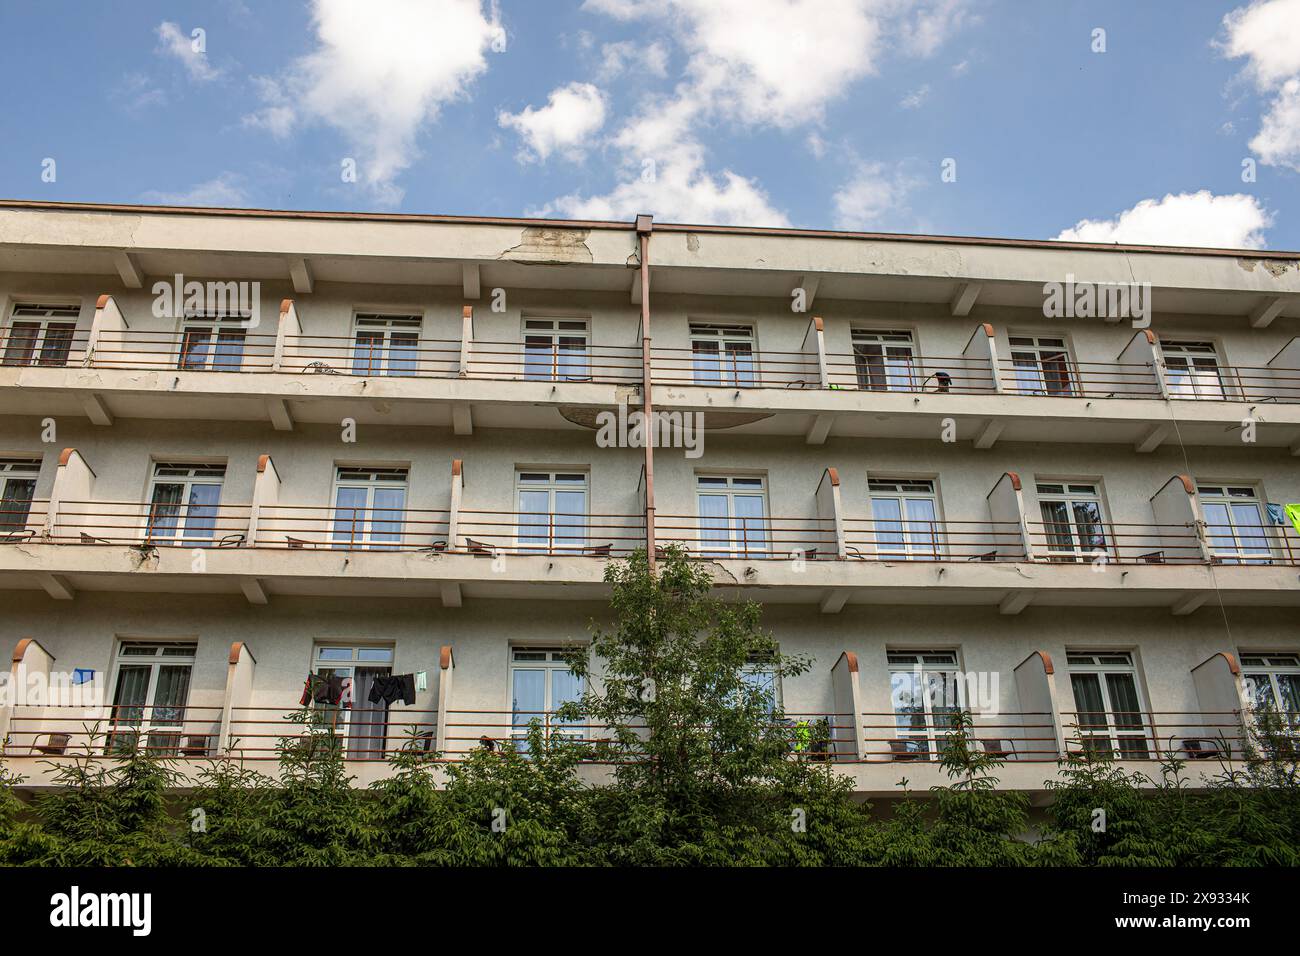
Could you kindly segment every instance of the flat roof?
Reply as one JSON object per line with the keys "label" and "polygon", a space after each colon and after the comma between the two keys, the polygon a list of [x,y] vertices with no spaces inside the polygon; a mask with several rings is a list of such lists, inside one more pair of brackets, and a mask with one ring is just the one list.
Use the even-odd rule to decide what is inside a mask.
{"label": "flat roof", "polygon": [[[83,212],[259,218],[264,219],[396,222],[516,226],[635,231],[636,221],[576,220],[512,217],[463,216],[428,214],[179,206],[0,199],[0,209],[41,210],[59,212]],[[748,226],[729,226],[654,222],[653,229],[660,232],[733,234],[738,235],[950,244],[1090,251],[1192,255],[1262,259],[1300,260],[1300,252],[1292,251],[1084,242],[1011,238],[844,231]]]}

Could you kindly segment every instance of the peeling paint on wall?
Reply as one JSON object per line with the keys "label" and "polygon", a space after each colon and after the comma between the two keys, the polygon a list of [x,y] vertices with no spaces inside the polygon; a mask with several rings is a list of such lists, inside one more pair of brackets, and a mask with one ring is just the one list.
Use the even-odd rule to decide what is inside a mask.
{"label": "peeling paint on wall", "polygon": [[1279,278],[1291,269],[1300,269],[1300,260],[1263,259],[1239,257],[1236,262],[1242,269],[1248,272],[1254,272],[1257,267],[1262,266],[1273,278]]}
{"label": "peeling paint on wall", "polygon": [[519,244],[503,251],[497,258],[501,260],[551,264],[590,263],[595,260],[587,242],[591,230],[583,229],[528,227],[522,230]]}

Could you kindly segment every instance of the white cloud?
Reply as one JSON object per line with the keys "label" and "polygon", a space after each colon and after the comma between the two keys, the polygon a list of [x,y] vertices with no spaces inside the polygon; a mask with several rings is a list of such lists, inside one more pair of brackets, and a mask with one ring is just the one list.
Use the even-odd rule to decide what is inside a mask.
{"label": "white cloud", "polygon": [[1300,0],[1256,0],[1249,5],[1230,12],[1223,19],[1225,35],[1217,44],[1228,58],[1247,58],[1245,71],[1260,92],[1274,92],[1275,96],[1261,122],[1261,130],[1250,142],[1250,147],[1266,165],[1285,165],[1300,171]]}
{"label": "white cloud", "polygon": [[912,19],[903,21],[903,41],[909,52],[922,57],[931,56],[953,34],[963,27],[971,17],[966,0],[935,0],[931,3],[911,4],[913,14]]}
{"label": "white cloud", "polygon": [[918,108],[928,99],[930,92],[930,88],[927,83],[907,94],[900,102],[900,106],[905,109],[914,109]]}
{"label": "white cloud", "polygon": [[970,65],[969,60],[962,60],[952,66],[950,70],[951,74],[955,77],[959,77],[965,75],[969,70]]}
{"label": "white cloud", "polygon": [[1266,246],[1264,231],[1273,224],[1272,216],[1258,202],[1255,197],[1242,194],[1213,195],[1207,189],[1195,193],[1169,194],[1158,200],[1146,199],[1110,220],[1081,220],[1072,227],[1061,232],[1055,239],[1069,241],[1255,249]]}
{"label": "white cloud", "polygon": [[417,136],[425,124],[436,120],[443,105],[465,95],[471,83],[488,69],[487,53],[494,40],[505,35],[494,10],[485,15],[482,0],[370,0],[365,4],[348,0],[312,0],[317,48],[293,63],[281,78],[263,83],[264,109],[245,118],[245,123],[285,135],[302,123],[321,122],[340,130],[358,163],[358,176],[380,202],[397,204],[404,193],[395,181],[418,155]]}
{"label": "white cloud", "polygon": [[656,78],[666,77],[669,58],[669,51],[663,43],[656,41],[643,45],[628,41],[603,44],[601,50],[602,61],[597,73],[599,79],[604,80],[614,79],[633,67],[638,67]]}
{"label": "white cloud", "polygon": [[824,157],[827,151],[827,145],[820,133],[815,130],[808,134],[805,141],[808,148],[814,157],[820,159]]}
{"label": "white cloud", "polygon": [[601,91],[591,83],[574,83],[551,91],[546,106],[536,109],[530,106],[515,114],[504,112],[497,114],[500,127],[516,129],[527,147],[518,154],[521,161],[544,160],[554,152],[562,152],[571,158],[580,158],[594,135],[604,124],[606,113],[606,101]]}
{"label": "white cloud", "polygon": [[906,212],[906,199],[918,182],[901,169],[890,169],[880,162],[859,162],[852,177],[833,195],[834,222],[837,229],[849,231],[901,231],[900,219]]}
{"label": "white cloud", "polygon": [[183,206],[199,206],[232,208],[245,207],[249,204],[247,194],[240,184],[240,177],[230,172],[224,172],[215,178],[199,184],[184,192],[172,192],[150,191],[141,194],[142,202],[153,204]]}
{"label": "white cloud", "polygon": [[220,72],[211,66],[205,53],[195,49],[194,40],[182,31],[178,24],[164,20],[156,29],[160,44],[157,50],[162,54],[173,57],[182,63],[192,80],[203,82],[216,79]]}

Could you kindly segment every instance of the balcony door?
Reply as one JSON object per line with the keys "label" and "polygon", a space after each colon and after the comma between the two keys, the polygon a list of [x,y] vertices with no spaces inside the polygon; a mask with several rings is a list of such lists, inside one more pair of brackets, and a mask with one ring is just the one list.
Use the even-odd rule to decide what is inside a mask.
{"label": "balcony door", "polygon": [[1213,562],[1227,564],[1270,564],[1273,557],[1269,527],[1264,519],[1264,511],[1254,488],[1249,486],[1199,485],[1197,490]]}
{"label": "balcony door", "polygon": [[0,541],[9,535],[26,531],[41,463],[40,459],[0,459]]}
{"label": "balcony door", "polygon": [[565,703],[580,701],[585,688],[583,681],[571,672],[561,649],[538,647],[513,647],[511,653],[510,677],[511,695],[511,736],[517,749],[527,750],[526,738],[531,721],[539,720],[548,734],[560,733],[567,737],[578,738],[584,736],[581,726],[569,722],[559,721],[552,714]]}
{"label": "balcony door", "polygon": [[1280,716],[1285,727],[1294,732],[1300,730],[1300,654],[1242,654],[1241,661],[1246,695],[1253,710],[1257,712],[1270,712]]}
{"label": "balcony door", "polygon": [[750,326],[691,323],[690,330],[694,383],[702,385],[726,385],[740,387],[752,387],[757,384],[754,333]]}
{"label": "balcony door", "polygon": [[109,752],[130,751],[142,746],[155,756],[175,755],[178,751],[185,721],[196,644],[185,642],[128,642],[120,643],[115,662],[116,671],[112,713],[108,737]]}
{"label": "balcony door", "polygon": [[963,709],[963,689],[958,678],[956,653],[945,651],[890,651],[888,655],[891,689],[891,703],[895,718],[896,731],[908,752],[929,756],[940,754],[947,735],[955,728],[956,715]]}
{"label": "balcony door", "polygon": [[1178,398],[1213,400],[1224,400],[1226,396],[1219,360],[1215,346],[1210,342],[1169,341],[1160,344],[1166,368],[1168,389],[1171,397]]}
{"label": "balcony door", "polygon": [[1084,652],[1068,652],[1067,659],[1076,710],[1077,732],[1084,748],[1099,754],[1110,754],[1119,759],[1145,759],[1149,751],[1147,723],[1132,655],[1127,652],[1090,653]]}
{"label": "balcony door", "polygon": [[389,715],[388,705],[382,698],[373,703],[368,699],[376,678],[391,675],[395,649],[390,645],[362,645],[320,644],[313,648],[312,673],[326,682],[337,677],[344,691],[340,701],[312,702],[312,720],[308,727],[311,732],[322,734],[332,732],[341,740],[347,757],[353,759],[382,759],[386,751]]}
{"label": "balcony door", "polygon": [[532,318],[524,320],[524,376],[527,381],[586,381],[591,379],[590,338],[588,324],[585,320],[569,319],[545,319]]}
{"label": "balcony door", "polygon": [[415,376],[418,368],[419,342],[422,319],[415,315],[383,315],[367,313],[355,315],[352,374],[366,376]]}
{"label": "balcony door", "polygon": [[146,538],[151,544],[196,547],[208,546],[212,543],[217,523],[221,493],[226,469],[225,464],[202,464],[155,462],[151,484]]}
{"label": "balcony door", "polygon": [[851,334],[858,388],[880,391],[916,391],[918,379],[912,334],[908,331],[871,331],[854,329]]}
{"label": "balcony door", "polygon": [[241,316],[224,316],[202,317],[186,317],[183,323],[181,349],[178,365],[181,370],[235,372],[240,371],[246,342],[247,329]]}
{"label": "balcony door", "polygon": [[1098,487],[1090,483],[1037,483],[1036,490],[1043,523],[1049,561],[1080,561],[1093,559],[1099,554],[1107,553],[1106,535],[1101,500]]}
{"label": "balcony door", "polygon": [[12,311],[8,328],[4,330],[3,342],[4,348],[0,364],[7,366],[42,366],[61,367],[66,365],[72,348],[80,307],[75,305],[57,306],[45,306],[29,304],[16,304]]}
{"label": "balcony door", "polygon": [[580,554],[587,547],[588,475],[577,472],[542,472],[524,471],[518,473],[516,482],[518,521],[516,535],[517,548],[522,552],[536,551],[560,554]]}
{"label": "balcony door", "polygon": [[1068,396],[1074,393],[1071,372],[1071,360],[1065,340],[1057,337],[1011,336],[1009,340],[1014,379],[1018,393],[1029,395],[1050,396]]}
{"label": "balcony door", "polygon": [[937,518],[937,501],[934,482],[930,480],[880,478],[868,480],[871,509],[874,547],[877,554],[904,560],[937,559],[943,551],[940,527]]}
{"label": "balcony door", "polygon": [[767,554],[769,546],[765,479],[757,476],[697,476],[697,500],[700,528],[700,546],[706,556],[716,557],[743,556],[751,554]]}
{"label": "balcony door", "polygon": [[405,524],[408,469],[398,467],[336,466],[331,539],[334,547],[343,549],[358,548],[382,550],[399,549]]}

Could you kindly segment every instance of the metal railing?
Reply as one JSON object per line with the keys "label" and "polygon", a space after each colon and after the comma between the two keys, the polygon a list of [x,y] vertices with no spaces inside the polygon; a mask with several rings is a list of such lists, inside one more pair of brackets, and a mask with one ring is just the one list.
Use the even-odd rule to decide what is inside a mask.
{"label": "metal railing", "polygon": [[242,373],[272,371],[277,337],[274,333],[255,333],[239,330],[203,331],[188,329],[177,332],[157,330],[126,330],[101,332],[94,346],[89,364],[95,368]]}
{"label": "metal railing", "polygon": [[1032,396],[1104,399],[1117,398],[1138,398],[1159,399],[1161,394],[1154,366],[1150,364],[1103,362],[1078,362],[1071,359],[1060,363],[1028,363],[1011,359],[999,363],[1007,394]]}
{"label": "metal railing", "polygon": [[1026,559],[1021,529],[1018,522],[917,520],[903,518],[897,519],[844,519],[844,530],[847,554],[850,559],[873,561],[1021,561]]}
{"label": "metal railing", "polygon": [[643,376],[641,349],[633,346],[593,346],[531,345],[524,342],[474,341],[471,346],[466,377],[495,380],[517,380],[551,382],[588,382],[612,384],[640,384]]}
{"label": "metal railing", "polygon": [[14,707],[3,752],[7,756],[118,758],[134,750],[161,757],[215,757],[221,753],[220,732],[223,710],[221,706],[187,706],[116,704],[100,706],[18,704]]}
{"label": "metal railing", "polygon": [[719,351],[678,348],[654,347],[651,351],[652,383],[657,384],[694,385],[739,388],[821,388],[820,362],[814,353],[782,351]]}
{"label": "metal railing", "polygon": [[643,513],[626,514],[543,512],[519,512],[467,509],[459,512],[457,551],[479,555],[496,555],[500,554],[605,557],[625,555],[645,544],[645,517]]}
{"label": "metal railing", "polygon": [[260,548],[285,548],[295,550],[380,550],[436,552],[446,551],[450,525],[449,510],[297,505],[274,505],[260,508],[254,546]]}
{"label": "metal railing", "polygon": [[[954,733],[957,708],[947,713],[883,711],[862,713],[863,753],[860,762],[933,762],[939,759],[949,736]],[[1012,712],[987,714],[970,712],[972,723],[969,733],[972,748],[995,758],[1020,762],[1045,761],[1054,763],[1059,757],[1055,720],[1050,712]]]}
{"label": "metal railing", "polygon": [[1286,404],[1300,402],[1300,370],[1260,366],[1240,366],[1218,365],[1213,368],[1170,368],[1167,364],[1163,370],[1170,399],[1181,400],[1275,402]]}
{"label": "metal railing", "polygon": [[48,542],[57,544],[116,545],[194,547],[237,547],[246,545],[251,506],[230,504],[203,505],[183,503],[170,503],[72,500],[60,502]]}
{"label": "metal railing", "polygon": [[447,378],[458,374],[462,344],[458,340],[416,338],[371,338],[341,335],[300,335],[285,335],[280,371],[292,374],[321,374],[375,377]]}
{"label": "metal railing", "polygon": [[1112,711],[1061,711],[1061,723],[1067,754],[1078,755],[1087,753],[1119,760],[1156,761],[1173,757],[1192,760],[1209,759],[1239,759],[1253,740],[1240,711],[1205,712],[1187,711]]}
{"label": "metal railing", "polygon": [[975,394],[992,394],[997,392],[989,359],[958,356],[950,357],[915,355],[906,358],[869,355],[858,353],[830,353],[826,358],[829,385],[835,388],[885,392]]}
{"label": "metal railing", "polygon": [[0,368],[35,367],[61,367],[83,365],[89,341],[89,333],[80,329],[70,334],[59,332],[51,336],[46,329],[39,335],[33,335],[30,330],[20,328],[0,327]]}
{"label": "metal railing", "polygon": [[787,560],[832,560],[838,558],[834,519],[830,518],[804,517],[799,518],[722,516],[716,518],[666,513],[656,515],[656,536],[661,554],[671,545],[680,545],[693,558],[733,558]]}

